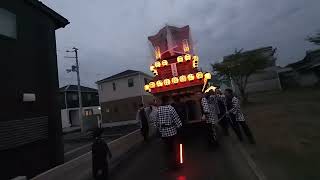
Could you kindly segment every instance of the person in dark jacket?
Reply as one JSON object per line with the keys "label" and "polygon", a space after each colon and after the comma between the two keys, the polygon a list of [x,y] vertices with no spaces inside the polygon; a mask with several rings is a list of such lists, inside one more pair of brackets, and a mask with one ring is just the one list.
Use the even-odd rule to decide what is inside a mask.
{"label": "person in dark jacket", "polygon": [[95,130],[93,134],[94,138],[94,141],[92,145],[92,170],[93,176],[95,180],[107,180],[109,177],[108,160],[108,156],[111,160],[112,156],[111,152],[108,146],[105,142],[103,138],[101,138],[101,134],[103,133],[103,129],[99,128]]}
{"label": "person in dark jacket", "polygon": [[137,120],[140,121],[140,127],[141,133],[144,138],[144,141],[148,141],[149,135],[149,126],[148,119],[146,115],[145,109],[143,105],[144,104],[141,104],[139,109],[137,113]]}

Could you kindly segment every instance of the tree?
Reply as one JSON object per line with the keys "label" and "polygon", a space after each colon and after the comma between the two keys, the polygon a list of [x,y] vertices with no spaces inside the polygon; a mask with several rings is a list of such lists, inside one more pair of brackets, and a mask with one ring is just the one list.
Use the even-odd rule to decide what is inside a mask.
{"label": "tree", "polygon": [[310,42],[315,44],[316,45],[320,45],[320,32],[319,32],[317,33],[315,34],[317,35],[307,37],[307,39],[306,40]]}
{"label": "tree", "polygon": [[[232,79],[238,87],[243,104],[248,102],[248,95],[246,91],[249,76],[257,72],[258,71],[267,67],[270,60],[270,57],[261,54],[261,52],[257,51],[253,51],[242,53],[242,49],[240,50],[235,50],[234,54],[231,55],[227,57],[220,63],[211,64],[214,72],[218,72],[221,76],[226,76]],[[272,53],[272,58],[275,52],[275,48]]]}

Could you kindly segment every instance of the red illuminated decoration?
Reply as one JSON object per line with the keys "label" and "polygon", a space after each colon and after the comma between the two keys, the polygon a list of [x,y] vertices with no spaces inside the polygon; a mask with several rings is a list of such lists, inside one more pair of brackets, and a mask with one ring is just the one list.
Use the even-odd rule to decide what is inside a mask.
{"label": "red illuminated decoration", "polygon": [[152,81],[145,87],[145,91],[149,92],[155,95],[159,95],[166,94],[186,92],[199,92],[207,81],[206,78],[205,73],[199,71],[198,66],[199,58],[194,52],[190,35],[190,30],[189,26],[185,26],[180,28],[168,25],[163,28],[156,34],[152,36],[148,37],[148,39],[151,43],[154,49],[154,63],[150,66],[150,70],[155,76]]}
{"label": "red illuminated decoration", "polygon": [[180,164],[183,164],[183,148],[182,144],[180,144],[179,148],[180,150],[180,154],[179,152],[180,156]]}
{"label": "red illuminated decoration", "polygon": [[187,180],[186,176],[179,176],[178,175],[177,180]]}

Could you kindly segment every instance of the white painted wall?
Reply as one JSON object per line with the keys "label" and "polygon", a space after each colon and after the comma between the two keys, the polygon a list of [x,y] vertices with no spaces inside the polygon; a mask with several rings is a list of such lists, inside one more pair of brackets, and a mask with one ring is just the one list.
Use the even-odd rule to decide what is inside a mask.
{"label": "white painted wall", "polygon": [[[105,82],[98,85],[99,99],[100,103],[102,102],[106,102],[115,100],[124,99],[130,97],[134,97],[144,95],[150,95],[150,94],[144,91],[144,87],[145,83],[144,82],[144,78],[151,79],[150,77],[143,74],[139,74],[141,76],[137,75],[126,77],[112,81]],[[134,83],[134,87],[128,87],[128,79],[131,79],[129,78],[133,78]],[[113,84],[112,86],[113,81],[116,85],[116,89],[114,92],[113,88]]]}
{"label": "white painted wall", "polygon": [[[62,128],[66,128],[71,126],[70,121],[70,117],[69,115],[70,111],[77,111],[76,114],[78,114],[78,112],[79,108],[71,108],[67,109],[63,109],[61,110],[61,114]],[[101,111],[99,110],[100,106],[94,106],[90,107],[83,107],[83,115],[86,109],[91,109],[93,110],[93,114],[96,115],[101,114]],[[75,122],[77,123],[72,125],[79,126],[80,124],[80,122]]]}
{"label": "white painted wall", "polygon": [[66,128],[71,126],[70,122],[69,121],[68,110],[66,109],[62,109],[61,112],[61,118],[62,124],[62,128]]}

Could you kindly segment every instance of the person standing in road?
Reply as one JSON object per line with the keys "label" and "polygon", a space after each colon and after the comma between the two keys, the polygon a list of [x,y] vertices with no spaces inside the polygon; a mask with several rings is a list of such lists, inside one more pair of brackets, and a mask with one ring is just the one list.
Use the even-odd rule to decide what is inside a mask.
{"label": "person standing in road", "polygon": [[162,105],[158,107],[157,112],[157,119],[155,123],[156,127],[159,131],[161,137],[165,145],[165,152],[166,156],[168,159],[168,165],[170,169],[174,169],[178,167],[178,158],[179,160],[178,154],[177,133],[179,128],[181,128],[182,124],[180,119],[177,113],[173,107],[169,104],[169,97],[167,96],[163,96],[161,100],[162,100]]}
{"label": "person standing in road", "polygon": [[92,145],[92,170],[93,176],[95,180],[108,180],[109,178],[108,160],[108,156],[111,160],[112,156],[111,152],[107,144],[101,136],[103,132],[103,129],[99,128],[93,132],[94,141]]}
{"label": "person standing in road", "polygon": [[143,105],[142,103],[139,107],[139,110],[137,112],[136,118],[140,123],[140,127],[141,133],[144,138],[144,141],[148,141],[149,135],[149,125],[145,110],[144,106]]}
{"label": "person standing in road", "polygon": [[202,112],[206,121],[207,136],[208,140],[209,146],[217,146],[219,145],[217,137],[216,129],[215,124],[218,119],[218,116],[217,116],[214,104],[209,103],[208,100],[208,99],[210,95],[208,93],[204,95],[200,92],[196,94],[198,95],[197,96],[200,101]]}
{"label": "person standing in road", "polygon": [[234,96],[233,91],[230,89],[226,89],[225,92],[227,108],[227,113],[229,116],[231,120],[234,125],[235,129],[236,133],[237,134],[240,141],[244,140],[242,138],[242,137],[239,125],[241,126],[245,134],[248,138],[250,143],[253,144],[255,144],[255,140],[250,129],[245,120],[243,113],[241,112],[240,103],[239,99],[238,98]]}
{"label": "person standing in road", "polygon": [[154,99],[150,107],[151,113],[150,111],[149,118],[150,123],[154,125],[154,127],[157,119],[157,110],[160,104],[159,105],[159,101],[158,99]]}
{"label": "person standing in road", "polygon": [[223,131],[223,135],[228,136],[229,136],[229,121],[226,115],[226,109],[225,97],[220,90],[221,89],[217,89],[216,88],[215,93],[217,97],[217,103],[219,108],[219,112],[218,117],[220,121],[218,122],[220,126],[221,126]]}

